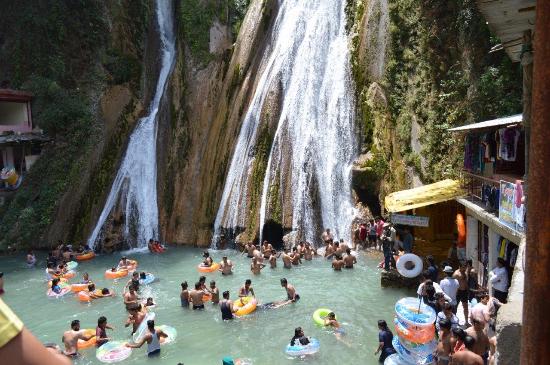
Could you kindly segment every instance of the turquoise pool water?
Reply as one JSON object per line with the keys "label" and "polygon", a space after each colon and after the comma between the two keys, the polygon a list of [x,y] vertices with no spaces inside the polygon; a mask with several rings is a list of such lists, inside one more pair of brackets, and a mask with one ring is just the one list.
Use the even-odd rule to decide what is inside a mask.
{"label": "turquoise pool water", "polygon": [[[232,299],[236,299],[237,291],[247,278],[251,278],[258,300],[263,303],[285,299],[286,295],[278,280],[285,276],[296,288],[302,299],[297,303],[274,310],[258,310],[245,318],[223,323],[218,307],[208,303],[204,312],[181,309],[179,297],[180,283],[186,279],[191,288],[200,276],[196,268],[201,259],[201,250],[186,248],[172,248],[164,254],[133,253],[128,256],[139,261],[138,270],[152,272],[159,280],[143,289],[145,295],[152,295],[156,302],[156,325],[166,324],[177,328],[178,336],[174,343],[164,346],[160,358],[147,359],[144,348],[134,350],[130,358],[119,364],[176,364],[181,361],[184,365],[220,364],[224,356],[251,359],[253,364],[377,364],[377,356],[373,355],[378,340],[376,323],[378,319],[392,320],[395,302],[408,293],[402,290],[381,288],[376,259],[360,254],[356,269],[334,272],[330,267],[330,263],[320,258],[291,269],[283,269],[281,261],[276,269],[264,268],[259,276],[251,275],[249,259],[234,251],[211,251],[215,261],[221,261],[222,253],[226,253],[236,266],[234,275],[206,274],[208,282],[214,279],[221,291],[230,290]],[[86,271],[99,287],[113,287],[117,297],[97,300],[89,304],[80,303],[72,293],[60,299],[47,298],[43,269],[45,258],[41,253],[37,269],[27,269],[23,257],[0,257],[0,269],[4,274],[6,294],[2,298],[18,315],[29,329],[43,342],[55,342],[61,345],[61,337],[73,319],[79,319],[83,328],[95,328],[98,316],[105,315],[116,330],[107,332],[116,340],[130,340],[131,329],[123,327],[127,315],[120,295],[127,278],[116,281],[104,279],[104,271],[118,263],[120,254],[99,256],[93,260],[81,263],[77,269],[79,277]],[[285,354],[284,349],[297,326],[303,326],[306,335],[317,338],[320,343],[320,352],[306,359],[292,359]],[[314,310],[324,306],[335,311],[346,332],[345,343],[337,340],[333,334],[316,326],[311,319]],[[76,364],[101,364],[95,357],[95,349],[82,350],[83,357]]]}

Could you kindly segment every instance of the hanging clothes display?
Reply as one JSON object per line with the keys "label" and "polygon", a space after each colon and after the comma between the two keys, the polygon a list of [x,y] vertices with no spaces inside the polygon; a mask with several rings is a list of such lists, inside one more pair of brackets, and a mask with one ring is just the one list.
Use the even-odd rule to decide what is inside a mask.
{"label": "hanging clothes display", "polygon": [[515,128],[502,128],[497,131],[498,141],[498,158],[507,161],[516,161],[517,147],[520,135],[520,131]]}

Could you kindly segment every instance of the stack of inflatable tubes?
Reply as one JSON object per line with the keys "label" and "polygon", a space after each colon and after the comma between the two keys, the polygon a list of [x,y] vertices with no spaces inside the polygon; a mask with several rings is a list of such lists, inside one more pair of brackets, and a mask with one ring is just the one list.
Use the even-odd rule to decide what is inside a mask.
{"label": "stack of inflatable tubes", "polygon": [[433,354],[437,346],[437,342],[435,339],[435,332],[434,323],[436,319],[436,313],[432,308],[425,304],[420,299],[412,297],[401,298],[396,304],[395,307],[396,316],[394,320],[396,335],[393,340],[393,345],[398,355],[386,361],[385,365],[398,364],[413,364],[417,365],[430,364],[433,362]]}

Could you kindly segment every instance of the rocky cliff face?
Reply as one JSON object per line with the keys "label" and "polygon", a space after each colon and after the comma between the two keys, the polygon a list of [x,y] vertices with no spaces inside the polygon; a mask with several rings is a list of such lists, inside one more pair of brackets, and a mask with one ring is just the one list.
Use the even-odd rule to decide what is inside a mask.
{"label": "rocky cliff face", "polygon": [[[189,9],[183,9],[184,3],[180,4],[180,25],[179,56],[171,84],[171,118],[167,118],[160,126],[159,139],[159,189],[160,221],[162,238],[169,242],[202,246],[210,245],[214,219],[218,208],[229,161],[244,112],[256,87],[258,71],[272,16],[276,11],[277,0],[252,0],[234,44],[230,43],[232,29],[226,20],[214,15],[209,23],[208,62],[204,61],[193,42],[185,28],[185,16],[189,16]],[[207,5],[198,3],[198,11],[208,12]]]}
{"label": "rocky cliff face", "polygon": [[[357,89],[359,123],[361,128],[364,155],[354,164],[354,187],[360,200],[368,204],[373,212],[381,211],[379,203],[388,193],[420,184],[458,176],[463,149],[447,129],[456,126],[520,112],[521,85],[519,67],[511,64],[505,53],[488,54],[493,41],[483,19],[479,13],[474,0],[465,0],[439,3],[408,0],[353,0],[348,2],[353,58],[354,73]],[[372,197],[374,191],[379,197]]]}

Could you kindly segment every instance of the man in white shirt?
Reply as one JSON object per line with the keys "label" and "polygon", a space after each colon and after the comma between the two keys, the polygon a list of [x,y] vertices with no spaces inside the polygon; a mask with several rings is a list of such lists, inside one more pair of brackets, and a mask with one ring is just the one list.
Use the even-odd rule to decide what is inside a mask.
{"label": "man in white shirt", "polygon": [[438,283],[434,282],[432,282],[430,272],[426,270],[427,271],[424,271],[422,275],[423,279],[423,282],[419,284],[417,291],[417,295],[420,297],[426,295],[425,291],[424,290],[425,283],[427,282],[431,283],[434,288],[436,293],[443,293],[444,297],[446,301],[451,302],[452,299],[444,292]]}
{"label": "man in white shirt", "polygon": [[493,291],[493,296],[503,303],[507,303],[508,287],[509,281],[507,269],[505,260],[499,257],[497,261],[497,267],[492,270],[489,275],[489,280],[492,285]]}
{"label": "man in white shirt", "polygon": [[448,295],[451,299],[450,304],[454,307],[453,312],[456,313],[456,304],[457,306],[456,298],[456,294],[459,287],[459,283],[457,279],[453,278],[454,269],[450,266],[445,266],[444,270],[443,270],[446,275],[446,277],[440,281],[440,286],[444,293]]}

